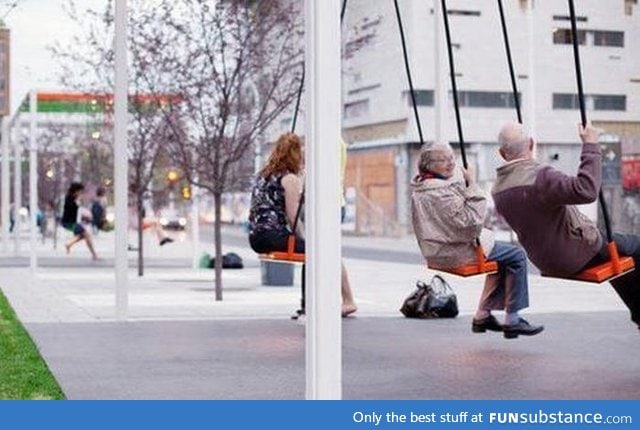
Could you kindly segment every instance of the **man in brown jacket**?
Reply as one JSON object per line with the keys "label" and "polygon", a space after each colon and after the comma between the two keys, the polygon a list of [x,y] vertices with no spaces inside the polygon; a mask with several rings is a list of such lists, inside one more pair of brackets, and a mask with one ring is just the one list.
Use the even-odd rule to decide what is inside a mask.
{"label": "man in brown jacket", "polygon": [[[537,162],[534,157],[534,140],[525,133],[521,124],[511,122],[504,125],[498,137],[500,155],[507,162],[497,169],[497,179],[492,192],[496,208],[517,234],[530,259],[543,273],[563,277],[574,275],[585,268],[608,260],[606,241],[594,222],[581,213],[575,205],[590,203],[597,199],[601,183],[601,155],[598,140],[601,131],[589,125],[578,129],[583,144],[580,165],[576,176],[568,176],[550,166]],[[640,324],[640,236],[614,234],[614,239],[621,254],[633,256],[637,270],[610,282],[631,312],[631,318],[636,324]]]}

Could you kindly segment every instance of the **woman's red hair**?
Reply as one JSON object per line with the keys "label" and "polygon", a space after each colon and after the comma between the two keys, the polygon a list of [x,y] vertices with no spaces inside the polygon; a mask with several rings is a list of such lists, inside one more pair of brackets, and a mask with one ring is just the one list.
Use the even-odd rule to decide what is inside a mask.
{"label": "woman's red hair", "polygon": [[259,174],[264,177],[276,174],[286,174],[290,173],[297,174],[301,171],[302,153],[301,154],[302,142],[300,137],[293,133],[288,132],[279,137],[273,150],[266,164]]}

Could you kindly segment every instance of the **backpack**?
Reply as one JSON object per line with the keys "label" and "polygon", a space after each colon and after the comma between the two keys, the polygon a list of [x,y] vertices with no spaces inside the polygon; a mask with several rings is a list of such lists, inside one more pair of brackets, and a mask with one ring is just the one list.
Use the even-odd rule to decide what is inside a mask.
{"label": "backpack", "polygon": [[[242,259],[238,254],[231,252],[222,255],[222,269],[241,269],[244,267]],[[209,268],[215,268],[215,258],[211,258]]]}

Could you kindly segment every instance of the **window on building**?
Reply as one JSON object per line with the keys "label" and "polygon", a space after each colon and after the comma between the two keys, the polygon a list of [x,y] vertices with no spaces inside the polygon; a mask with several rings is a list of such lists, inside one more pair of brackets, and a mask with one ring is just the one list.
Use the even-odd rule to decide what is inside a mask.
{"label": "window on building", "polygon": [[369,114],[370,110],[370,103],[368,99],[363,100],[346,103],[344,104],[343,115],[343,119],[349,119],[360,118],[365,116]]}
{"label": "window on building", "polygon": [[[624,32],[620,31],[583,30],[577,30],[579,45],[593,44],[593,46],[624,47]],[[570,29],[562,28],[557,28],[553,30],[553,44],[572,44],[572,35]],[[589,37],[586,36],[588,32]]]}
{"label": "window on building", "polygon": [[[571,29],[557,28],[553,30],[553,44],[572,44],[572,38]],[[586,30],[577,30],[578,39],[579,45],[586,45]]]}
{"label": "window on building", "polygon": [[626,111],[626,95],[592,95],[593,101],[594,110],[624,111]]}
{"label": "window on building", "polygon": [[553,109],[578,109],[579,107],[578,97],[577,94],[555,93],[553,95]]}
{"label": "window on building", "polygon": [[447,11],[449,15],[470,16],[478,16],[482,15],[480,11],[472,10],[461,10],[451,9]]}
{"label": "window on building", "polygon": [[[434,106],[434,90],[414,90],[414,94],[416,106]],[[407,101],[407,102],[410,107],[412,106],[412,102],[409,91],[403,91],[403,96]]]}
{"label": "window on building", "polygon": [[605,46],[624,47],[624,32],[618,31],[593,31],[594,41],[594,46]]}
{"label": "window on building", "polygon": [[[605,111],[626,111],[626,95],[589,95],[588,93],[585,97],[585,105],[594,110]],[[553,109],[571,109],[575,110],[579,109],[579,100],[577,94],[559,93],[553,93]]]}
{"label": "window on building", "polygon": [[[554,15],[553,18],[554,21],[570,21],[570,16],[566,15]],[[587,22],[587,17],[583,16],[577,16],[576,19],[577,22]]]}
{"label": "window on building", "polygon": [[[475,107],[498,108],[515,108],[515,101],[512,92],[496,92],[474,91],[461,91],[458,93],[459,103],[461,107]],[[521,101],[521,93],[518,93],[519,100]]]}
{"label": "window on building", "polygon": [[634,5],[637,5],[638,1],[639,0],[625,0],[624,3],[625,14],[628,15],[632,15],[633,13],[633,9]]}

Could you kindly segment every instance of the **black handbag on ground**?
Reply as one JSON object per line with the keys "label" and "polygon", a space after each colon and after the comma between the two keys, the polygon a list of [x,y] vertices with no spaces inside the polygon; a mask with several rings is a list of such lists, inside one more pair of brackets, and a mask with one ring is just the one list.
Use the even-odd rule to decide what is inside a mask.
{"label": "black handbag on ground", "polygon": [[[222,255],[222,269],[241,269],[244,267],[242,258],[238,254],[231,252]],[[209,268],[215,268],[215,258],[211,258],[209,264]]]}
{"label": "black handbag on ground", "polygon": [[400,310],[407,318],[455,318],[459,313],[456,295],[445,279],[436,274],[428,285],[422,281],[417,281],[416,285],[417,289],[409,296],[405,300]]}

